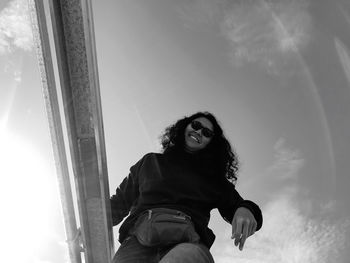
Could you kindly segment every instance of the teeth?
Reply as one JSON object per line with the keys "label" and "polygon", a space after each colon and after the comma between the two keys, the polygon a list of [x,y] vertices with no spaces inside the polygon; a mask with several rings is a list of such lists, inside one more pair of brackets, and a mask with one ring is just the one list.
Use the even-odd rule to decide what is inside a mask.
{"label": "teeth", "polygon": [[191,137],[199,143],[199,139],[192,135],[189,136]]}

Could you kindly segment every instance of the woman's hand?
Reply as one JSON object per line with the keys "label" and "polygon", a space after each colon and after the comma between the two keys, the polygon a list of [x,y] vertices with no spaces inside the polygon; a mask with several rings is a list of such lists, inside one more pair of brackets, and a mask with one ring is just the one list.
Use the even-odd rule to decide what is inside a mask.
{"label": "woman's hand", "polygon": [[255,233],[257,225],[257,223],[255,219],[253,214],[250,211],[250,210],[244,207],[239,207],[236,211],[233,218],[232,223],[232,235],[231,239],[235,239],[234,243],[236,247],[237,246],[239,245],[239,249],[242,250],[245,242],[247,238]]}

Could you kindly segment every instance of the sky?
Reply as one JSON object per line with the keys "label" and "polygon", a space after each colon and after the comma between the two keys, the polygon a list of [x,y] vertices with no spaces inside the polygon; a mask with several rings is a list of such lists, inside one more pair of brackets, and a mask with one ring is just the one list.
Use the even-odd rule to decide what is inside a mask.
{"label": "sky", "polygon": [[[261,207],[264,218],[264,227],[248,240],[242,253],[236,248],[230,238],[231,227],[213,210],[210,225],[216,235],[216,240],[211,250],[216,262],[255,263],[259,262],[346,263],[349,257],[350,206],[347,189],[350,183],[347,161],[350,155],[350,5],[347,0],[234,0],[147,0],[101,0],[92,1],[95,27],[97,55],[106,143],[108,171],[111,195],[128,172],[130,167],[149,151],[160,151],[159,136],[164,128],[183,116],[205,110],[212,112],[219,120],[227,137],[238,154],[241,164],[238,182],[236,188],[243,197],[254,201]],[[5,247],[7,262],[53,263],[67,261],[65,238],[50,138],[26,0],[0,0],[0,161],[2,185],[0,196],[1,207],[5,208],[5,217],[0,220],[1,246]],[[25,251],[16,259],[10,256],[20,249]],[[117,249],[117,227],[115,227],[115,241]]]}

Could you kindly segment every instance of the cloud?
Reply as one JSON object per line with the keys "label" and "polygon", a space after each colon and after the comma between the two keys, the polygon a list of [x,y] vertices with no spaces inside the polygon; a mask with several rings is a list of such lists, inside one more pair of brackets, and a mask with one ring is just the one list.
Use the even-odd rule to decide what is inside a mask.
{"label": "cloud", "polygon": [[198,30],[218,30],[228,42],[231,48],[229,56],[234,65],[241,65],[244,63],[254,63],[267,68],[270,73],[279,73],[280,69],[294,65],[296,56],[303,47],[308,43],[311,27],[311,17],[307,10],[308,6],[308,0],[242,0],[238,1],[218,0],[194,0],[181,7],[179,12],[187,27],[194,28]]}
{"label": "cloud", "polygon": [[191,0],[193,1],[188,1],[183,5],[179,6],[177,10],[179,15],[183,20],[185,22],[185,26],[192,29],[201,30],[209,30],[221,23],[223,16],[223,11],[227,5],[227,0]]}
{"label": "cloud", "polygon": [[[286,263],[296,262],[307,263],[318,263],[341,262],[341,256],[345,250],[349,248],[344,245],[350,230],[350,219],[336,218],[337,202],[329,201],[323,204],[316,204],[309,198],[302,194],[301,188],[297,183],[297,179],[301,174],[306,161],[302,156],[301,152],[288,146],[284,138],[279,138],[273,147],[274,158],[272,163],[260,178],[255,178],[255,182],[259,188],[265,189],[268,199],[261,207],[264,219],[263,228],[247,240],[243,251],[239,251],[229,239],[231,232],[231,227],[227,226],[224,235],[219,235],[213,247],[212,252],[217,263],[233,262],[238,263],[269,263],[273,262]],[[322,210],[317,217],[310,217],[308,206],[316,206]],[[248,185],[242,185],[243,189]]]}
{"label": "cloud", "polygon": [[299,179],[302,174],[302,170],[306,163],[306,160],[303,156],[302,152],[297,149],[292,149],[292,147],[288,145],[285,138],[281,137],[273,144],[272,151],[273,158],[271,164],[266,167],[261,169],[261,173],[248,179],[242,178],[242,182],[238,181],[239,188],[242,192],[249,193],[255,193],[257,188],[265,190],[263,191],[258,191],[259,195],[255,194],[255,197],[266,201],[270,200],[272,195],[276,193],[276,191],[289,191],[291,185],[295,186],[298,182]]}
{"label": "cloud", "polygon": [[[279,195],[275,200],[267,204],[263,209],[264,221],[263,228],[247,240],[244,250],[240,251],[230,242],[219,240],[223,244],[216,248],[213,252],[218,263],[234,262],[237,263],[269,263],[273,262],[288,263],[292,262],[315,263],[339,262],[338,260],[344,247],[347,233],[349,230],[349,220],[344,220],[337,222],[333,222],[325,220],[317,220],[308,218],[302,214],[299,208],[291,195]],[[225,237],[230,236],[231,228],[226,229]]]}
{"label": "cloud", "polygon": [[334,40],[337,53],[339,58],[345,74],[350,85],[350,57],[349,52],[344,44],[337,38],[334,39],[336,40]]}
{"label": "cloud", "polygon": [[249,62],[256,62],[274,72],[282,66],[288,66],[298,52],[308,41],[308,37],[311,25],[311,18],[307,11],[307,1],[300,0],[262,1],[243,1],[233,6],[226,14],[222,26],[222,31],[224,35],[229,41],[232,48],[231,55],[234,63]]}
{"label": "cloud", "polygon": [[28,8],[28,4],[26,0],[12,0],[0,13],[0,55],[12,53],[17,49],[28,51],[32,50],[33,46],[33,38],[32,34],[30,18]]}
{"label": "cloud", "polygon": [[337,5],[336,5],[339,10],[344,17],[347,23],[350,25],[350,14],[345,10],[347,9],[345,5],[338,2]]}
{"label": "cloud", "polygon": [[281,138],[275,143],[274,147],[274,160],[271,166],[267,168],[267,175],[274,175],[278,179],[290,179],[298,177],[299,172],[304,165],[305,161],[301,156],[301,154],[298,150],[294,150],[290,149],[286,146],[285,138]]}

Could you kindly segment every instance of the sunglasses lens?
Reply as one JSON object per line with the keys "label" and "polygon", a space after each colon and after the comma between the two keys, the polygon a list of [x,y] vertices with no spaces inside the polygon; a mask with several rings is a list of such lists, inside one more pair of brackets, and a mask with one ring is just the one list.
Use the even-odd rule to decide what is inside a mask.
{"label": "sunglasses lens", "polygon": [[213,136],[213,132],[210,130],[206,128],[205,128],[201,130],[203,131],[202,132],[205,137],[210,138]]}
{"label": "sunglasses lens", "polygon": [[200,122],[196,121],[192,121],[191,123],[191,127],[195,130],[197,131],[198,130],[202,128],[202,126]]}
{"label": "sunglasses lens", "polygon": [[202,129],[202,133],[205,137],[209,138],[213,137],[214,134],[210,129],[203,127],[201,123],[197,121],[192,121],[191,123],[191,127],[195,130],[197,131],[198,130]]}

